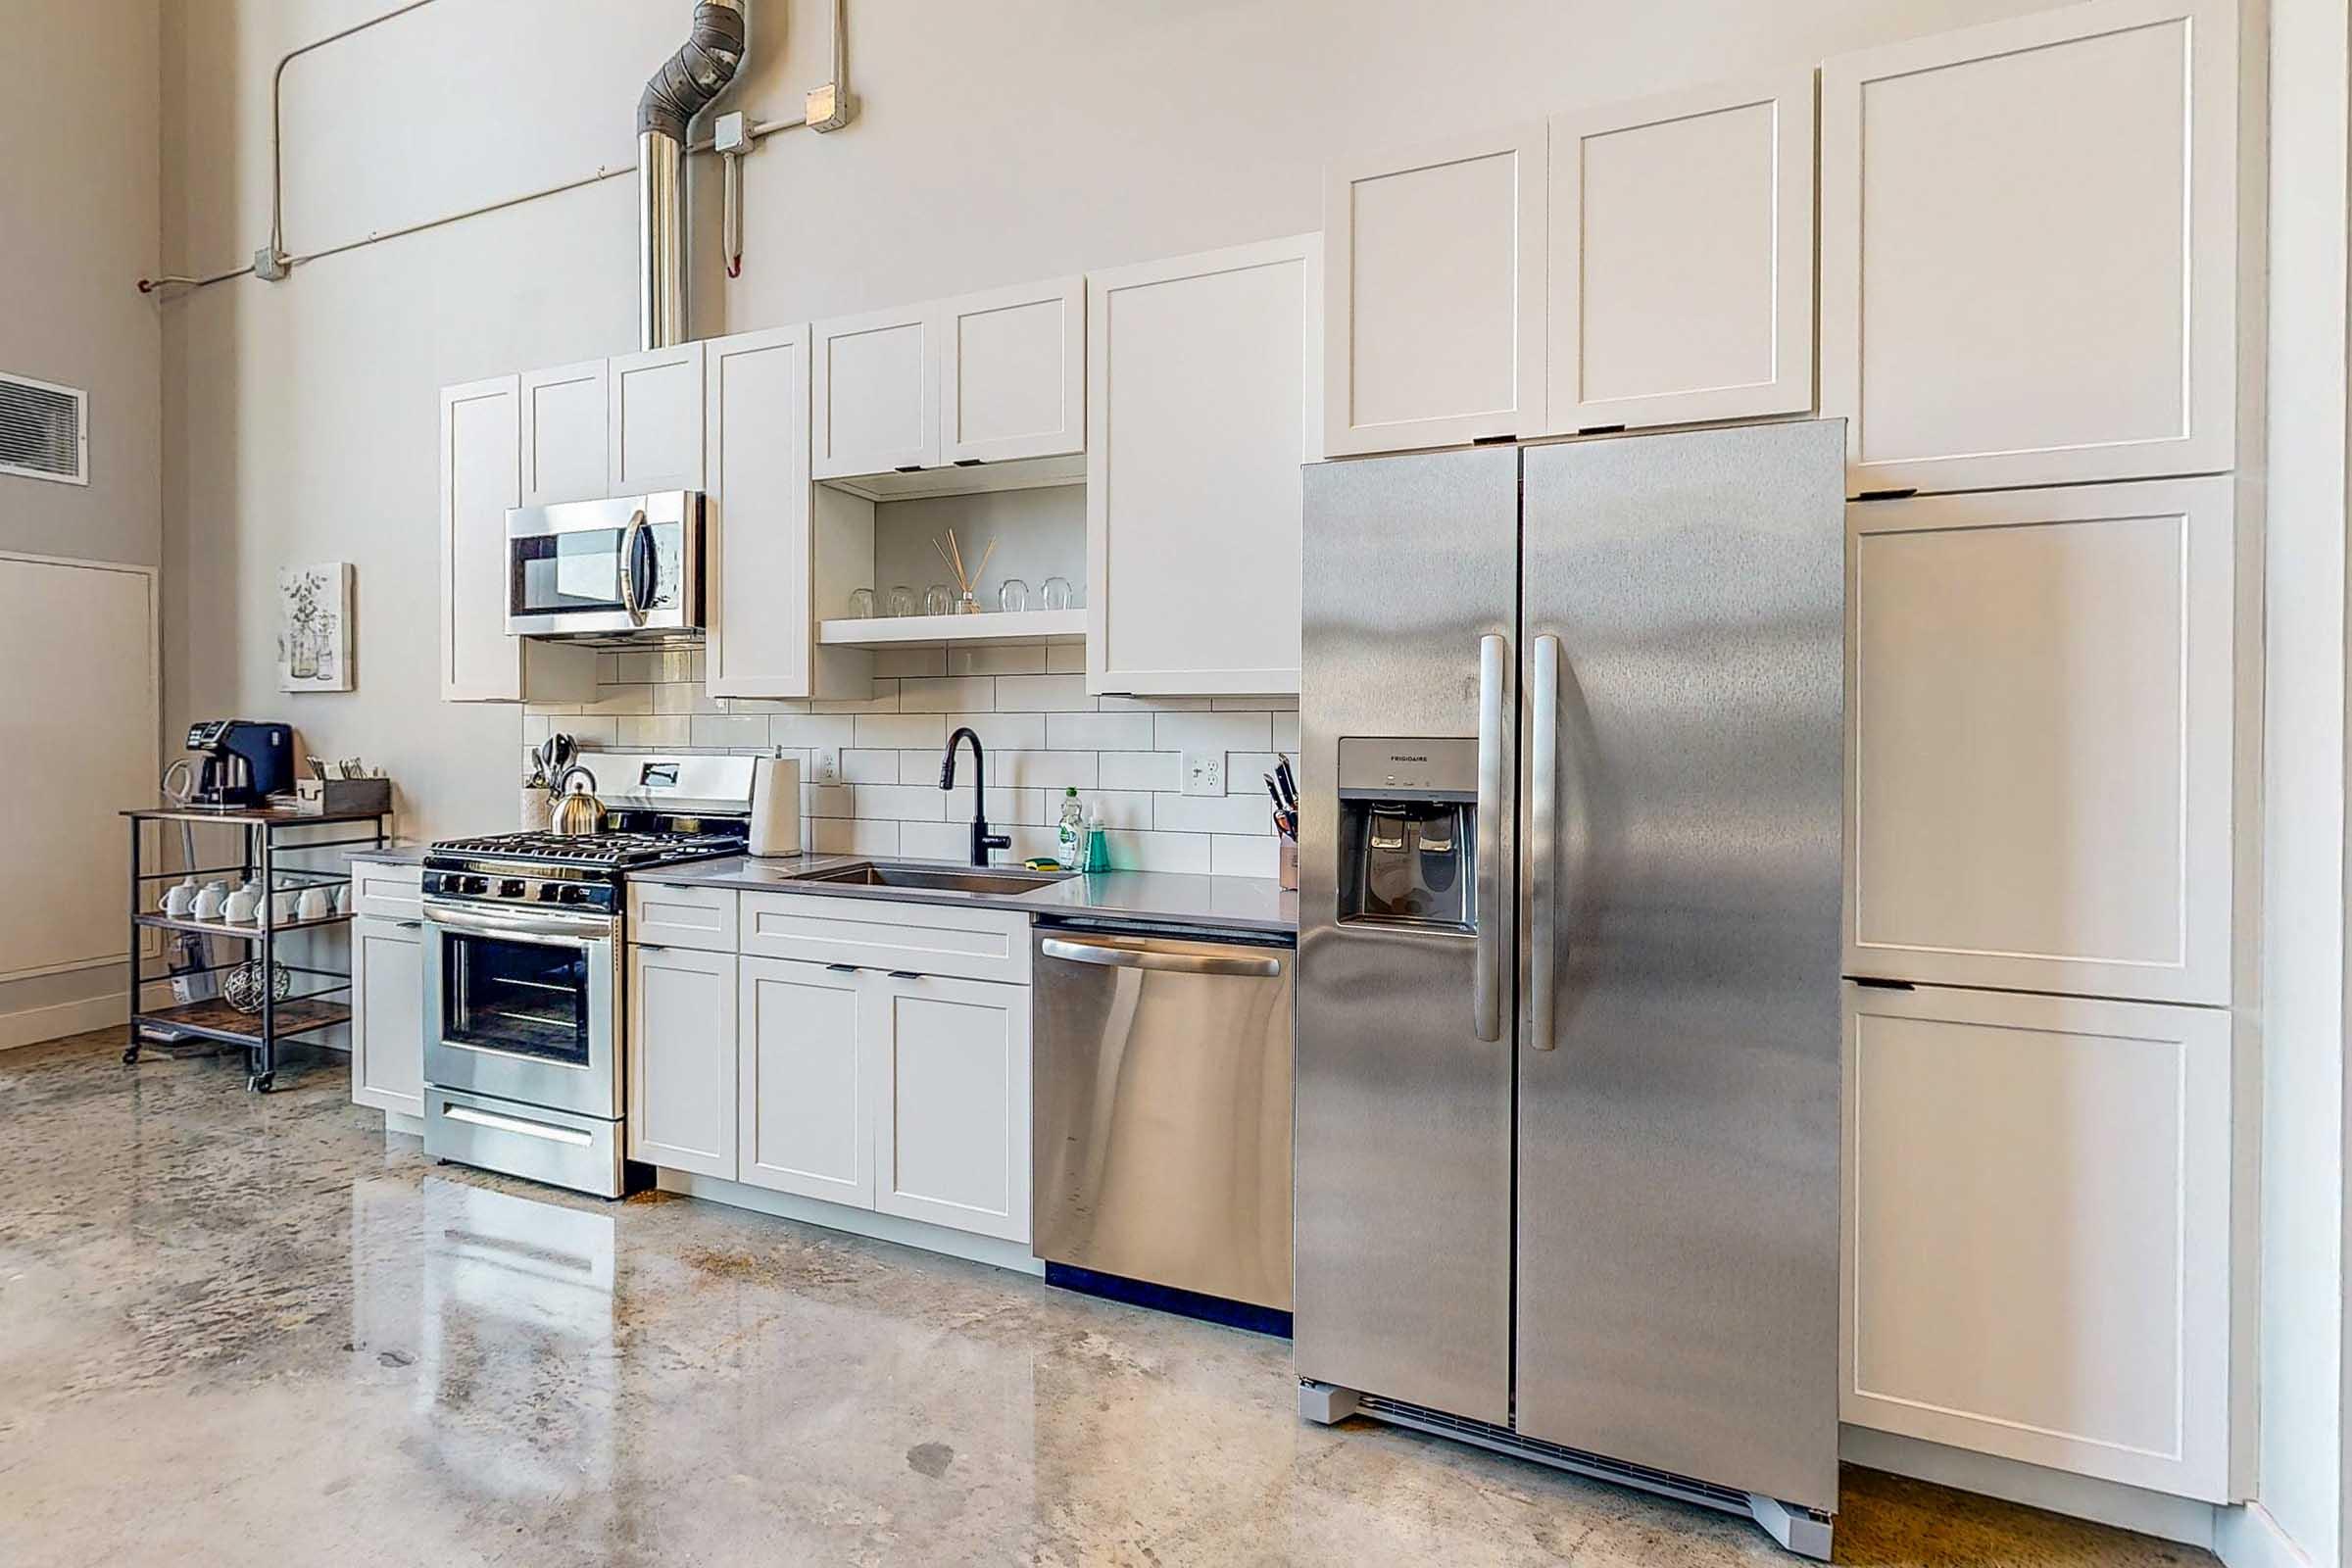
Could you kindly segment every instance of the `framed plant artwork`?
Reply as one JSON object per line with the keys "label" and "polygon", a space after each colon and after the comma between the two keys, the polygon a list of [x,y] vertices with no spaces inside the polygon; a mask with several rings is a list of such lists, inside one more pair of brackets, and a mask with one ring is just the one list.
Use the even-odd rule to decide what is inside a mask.
{"label": "framed plant artwork", "polygon": [[337,692],[353,690],[351,612],[353,567],[345,562],[282,569],[278,577],[279,615],[277,661],[281,690],[289,692],[317,691]]}

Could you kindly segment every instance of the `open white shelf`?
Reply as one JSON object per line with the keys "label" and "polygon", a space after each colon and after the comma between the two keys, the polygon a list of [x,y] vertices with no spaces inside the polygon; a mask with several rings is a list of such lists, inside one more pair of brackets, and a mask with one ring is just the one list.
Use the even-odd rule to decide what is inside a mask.
{"label": "open white shelf", "polygon": [[874,647],[939,643],[980,645],[1045,641],[1082,641],[1086,633],[1087,613],[1084,608],[1054,611],[999,612],[965,615],[925,615],[829,619],[819,622],[818,640],[822,645]]}

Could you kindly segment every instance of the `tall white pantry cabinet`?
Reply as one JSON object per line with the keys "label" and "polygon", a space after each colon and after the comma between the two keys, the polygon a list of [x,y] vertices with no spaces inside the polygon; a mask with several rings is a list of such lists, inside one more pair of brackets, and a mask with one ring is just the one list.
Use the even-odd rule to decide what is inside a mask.
{"label": "tall white pantry cabinet", "polygon": [[2250,1489],[2249,1237],[2231,1223],[2254,1177],[2241,975],[2251,947],[2259,627],[2238,516],[2238,17],[2230,0],[2098,0],[1829,60],[1821,73],[1821,412],[1847,420],[1849,516],[1845,1193],[1842,1418],[1859,1426],[2197,1499],[2234,1501]]}
{"label": "tall white pantry cabinet", "polygon": [[2240,1094],[2250,1044],[2259,682],[2258,530],[2238,469],[2241,287],[2253,283],[2239,200],[2241,22],[2233,0],[2098,0],[1829,59],[1811,72],[1724,82],[1332,165],[1325,185],[1324,444],[1331,456],[1814,413],[1846,421],[1848,509],[1843,1419],[1854,1426],[2194,1499],[2236,1500],[2249,1489],[2251,1097]]}

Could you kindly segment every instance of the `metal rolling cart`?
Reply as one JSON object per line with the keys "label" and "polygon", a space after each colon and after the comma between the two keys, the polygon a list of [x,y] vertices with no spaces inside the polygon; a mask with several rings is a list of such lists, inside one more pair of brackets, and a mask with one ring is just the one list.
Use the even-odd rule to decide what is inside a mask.
{"label": "metal rolling cart", "polygon": [[[353,918],[348,911],[308,919],[238,922],[169,914],[157,906],[153,884],[232,873],[273,892],[283,883],[328,886],[348,878],[348,866],[325,868],[302,862],[319,852],[387,846],[389,809],[307,811],[280,808],[215,808],[172,807],[122,812],[130,824],[129,1022],[122,1062],[133,1065],[141,1054],[140,1026],[150,1025],[245,1049],[250,1092],[271,1091],[281,1044],[349,1022],[350,972],[285,964],[291,995],[277,997],[277,943],[284,937],[346,924]],[[203,974],[226,975],[251,965],[259,970],[258,1005],[243,1011],[221,996],[151,1008],[142,1005],[148,976],[141,953],[141,932],[147,928],[191,933],[249,945],[245,959],[214,963],[175,972],[173,978]],[[152,821],[241,826],[241,855],[237,863],[152,871],[142,868],[143,828]],[[370,830],[354,836],[285,841],[287,830],[368,822]],[[314,989],[294,991],[294,977],[317,983]]]}

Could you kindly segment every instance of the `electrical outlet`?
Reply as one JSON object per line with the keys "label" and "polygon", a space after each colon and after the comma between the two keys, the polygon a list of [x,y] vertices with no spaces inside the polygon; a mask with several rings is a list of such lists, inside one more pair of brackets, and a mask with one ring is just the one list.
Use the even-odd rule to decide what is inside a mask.
{"label": "electrical outlet", "polygon": [[1186,752],[1182,754],[1183,777],[1183,794],[1190,796],[1222,796],[1226,794],[1226,754],[1222,752]]}
{"label": "electrical outlet", "polygon": [[837,786],[842,782],[840,750],[836,747],[819,747],[813,753],[813,782],[818,785]]}

